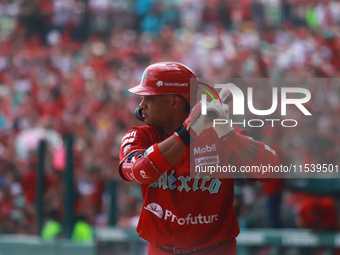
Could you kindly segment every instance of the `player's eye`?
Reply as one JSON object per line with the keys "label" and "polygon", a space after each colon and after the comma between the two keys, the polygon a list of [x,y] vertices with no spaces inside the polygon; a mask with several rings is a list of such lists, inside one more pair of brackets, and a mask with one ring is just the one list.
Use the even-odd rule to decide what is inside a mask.
{"label": "player's eye", "polygon": [[148,103],[155,101],[154,100],[154,98],[150,97],[147,97],[143,100]]}

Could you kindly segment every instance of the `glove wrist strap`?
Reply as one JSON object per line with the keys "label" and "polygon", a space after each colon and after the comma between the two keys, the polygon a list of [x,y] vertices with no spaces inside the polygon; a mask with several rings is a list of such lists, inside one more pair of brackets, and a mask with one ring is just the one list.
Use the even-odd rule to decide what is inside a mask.
{"label": "glove wrist strap", "polygon": [[181,126],[175,130],[174,134],[176,139],[180,138],[181,141],[184,145],[189,146],[189,145],[191,141],[191,137],[188,131],[183,124],[182,126]]}

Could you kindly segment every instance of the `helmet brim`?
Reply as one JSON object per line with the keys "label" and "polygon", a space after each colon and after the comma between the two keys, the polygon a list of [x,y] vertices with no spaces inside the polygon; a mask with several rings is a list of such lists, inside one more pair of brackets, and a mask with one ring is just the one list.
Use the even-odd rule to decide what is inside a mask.
{"label": "helmet brim", "polygon": [[137,95],[145,96],[148,95],[155,95],[157,94],[151,91],[149,91],[151,90],[143,87],[144,86],[138,85],[134,87],[133,87],[127,90],[131,93]]}
{"label": "helmet brim", "polygon": [[145,87],[141,85],[136,85],[138,86],[133,87],[127,90],[131,93],[136,95],[145,96],[158,95],[173,94],[177,94],[174,92],[166,92],[161,93],[158,91],[153,91],[153,90],[149,88],[145,88]]}
{"label": "helmet brim", "polygon": [[190,105],[190,94],[186,93],[178,93],[175,91],[170,91],[161,93],[158,91],[154,91],[149,89],[151,88],[145,88],[145,87],[141,85],[138,85],[129,89],[128,90],[130,93],[141,96],[145,96],[164,95],[178,95],[182,96]]}

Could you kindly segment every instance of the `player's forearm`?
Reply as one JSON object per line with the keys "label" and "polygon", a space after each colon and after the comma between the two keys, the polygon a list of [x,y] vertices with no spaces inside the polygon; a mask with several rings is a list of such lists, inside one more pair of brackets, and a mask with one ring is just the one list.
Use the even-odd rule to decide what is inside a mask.
{"label": "player's forearm", "polygon": [[259,146],[259,142],[258,142],[254,140],[250,139],[248,144],[238,155],[244,164],[248,165],[252,163],[256,157],[258,152]]}
{"label": "player's forearm", "polygon": [[177,161],[182,155],[185,151],[187,147],[187,146],[180,142],[174,137],[176,135],[173,135],[158,144],[158,147],[160,152],[163,157],[169,164],[170,165],[174,165]]}
{"label": "player's forearm", "polygon": [[261,142],[256,142],[258,143],[258,147],[256,157],[250,162],[252,163],[247,163],[246,165],[252,166],[261,171],[255,171],[250,173],[247,178],[249,179],[249,175],[253,178],[263,181],[271,181],[280,178],[280,172],[276,173],[277,172],[274,173],[270,171],[262,171],[262,166],[271,167],[279,166],[280,164],[279,158],[276,152],[273,150],[268,146]]}
{"label": "player's forearm", "polygon": [[275,166],[280,164],[278,156],[276,152],[261,142],[252,139],[244,150],[238,154],[240,158],[245,165],[268,165]]}
{"label": "player's forearm", "polygon": [[[228,137],[222,137],[226,146],[230,146],[238,155],[244,165],[253,166],[261,166],[259,165],[268,166],[276,166],[280,164],[279,159],[277,153],[268,146],[261,142],[253,139],[249,137],[235,132]],[[251,176],[257,179],[273,177],[270,172],[266,173],[258,172],[257,174],[256,172],[251,174]]]}

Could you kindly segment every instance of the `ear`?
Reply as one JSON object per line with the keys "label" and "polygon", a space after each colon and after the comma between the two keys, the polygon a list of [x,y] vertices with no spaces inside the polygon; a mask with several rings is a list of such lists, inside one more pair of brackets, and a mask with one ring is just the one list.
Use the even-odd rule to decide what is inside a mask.
{"label": "ear", "polygon": [[180,96],[175,95],[175,97],[174,95],[171,99],[171,104],[172,108],[174,108],[178,107],[182,104],[182,100]]}

